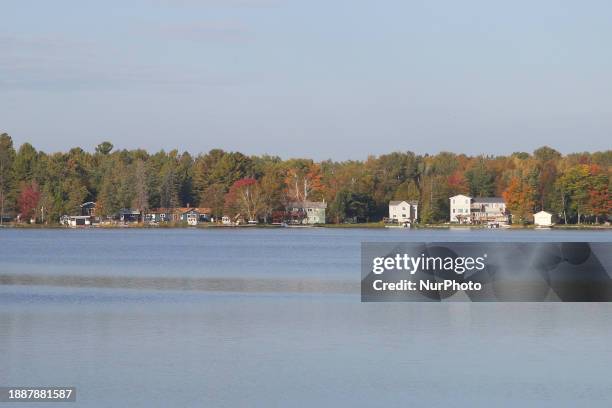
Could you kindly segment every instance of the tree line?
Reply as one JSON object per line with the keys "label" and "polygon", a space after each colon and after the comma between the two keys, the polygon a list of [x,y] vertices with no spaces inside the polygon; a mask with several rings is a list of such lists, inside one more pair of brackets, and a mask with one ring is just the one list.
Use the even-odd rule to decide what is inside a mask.
{"label": "tree line", "polygon": [[61,215],[74,214],[82,202],[95,201],[97,215],[110,216],[123,208],[147,209],[195,206],[211,208],[213,217],[241,214],[250,219],[271,220],[273,213],[296,201],[326,201],[328,223],[377,221],[388,215],[388,202],[392,200],[418,200],[421,223],[446,222],[449,218],[449,197],[457,194],[504,197],[514,222],[528,222],[532,214],[542,209],[557,214],[564,223],[600,223],[608,220],[612,203],[610,197],[610,173],[612,166],[612,151],[575,153],[564,155],[546,145],[531,153],[517,152],[507,156],[472,156],[447,152],[419,155],[409,151],[372,156],[362,161],[315,161],[301,158],[284,160],[273,155],[252,156],[216,149],[196,156],[175,150],[150,153],[144,150],[118,150],[109,142],[100,143],[92,154],[76,146],[67,152],[44,153],[27,142],[15,149],[10,135],[0,134],[0,214],[5,218],[19,213],[24,220],[34,219],[38,222],[56,223]]}

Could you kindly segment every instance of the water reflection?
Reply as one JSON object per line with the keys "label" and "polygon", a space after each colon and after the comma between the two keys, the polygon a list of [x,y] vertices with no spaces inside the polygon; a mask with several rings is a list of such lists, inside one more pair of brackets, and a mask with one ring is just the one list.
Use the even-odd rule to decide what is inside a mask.
{"label": "water reflection", "polygon": [[233,278],[193,278],[131,277],[47,275],[9,274],[0,274],[0,285],[18,285],[96,288],[139,289],[150,290],[174,290],[220,292],[272,292],[295,293],[359,293],[359,282],[328,280],[323,281],[315,280],[289,279]]}

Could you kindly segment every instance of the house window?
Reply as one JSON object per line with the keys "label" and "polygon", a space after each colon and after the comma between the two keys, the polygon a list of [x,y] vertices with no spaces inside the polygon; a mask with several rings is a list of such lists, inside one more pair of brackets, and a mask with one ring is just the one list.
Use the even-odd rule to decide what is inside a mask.
{"label": "house window", "polygon": [[406,218],[406,214],[402,214],[402,217],[405,218]]}
{"label": "house window", "polygon": [[407,209],[405,207],[401,207],[403,208],[401,209],[405,211]]}
{"label": "house window", "polygon": [[455,213],[457,211],[453,208],[452,212]]}
{"label": "house window", "polygon": [[452,199],[452,204],[455,204],[455,199]]}

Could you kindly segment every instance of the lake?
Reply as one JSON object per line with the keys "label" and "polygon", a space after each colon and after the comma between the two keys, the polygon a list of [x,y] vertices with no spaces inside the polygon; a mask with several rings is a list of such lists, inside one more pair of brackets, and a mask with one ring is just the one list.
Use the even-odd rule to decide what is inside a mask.
{"label": "lake", "polygon": [[612,231],[456,230],[282,229],[237,229],[0,230],[0,386],[76,385],[78,401],[64,406],[102,407],[113,406],[147,407],[394,406],[542,406],[546,407],[611,406],[612,382],[609,368],[612,363],[612,303],[361,303],[359,293],[361,241],[612,241]]}

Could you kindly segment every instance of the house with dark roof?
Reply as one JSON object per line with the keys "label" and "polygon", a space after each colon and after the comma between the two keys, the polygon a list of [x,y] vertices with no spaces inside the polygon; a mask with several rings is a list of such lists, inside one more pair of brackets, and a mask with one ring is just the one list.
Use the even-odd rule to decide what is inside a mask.
{"label": "house with dark roof", "polygon": [[96,203],[91,201],[89,202],[82,203],[79,207],[80,207],[81,216],[92,216],[92,217],[96,215],[95,213],[96,207]]}
{"label": "house with dark roof", "polygon": [[117,213],[117,217],[120,222],[127,223],[137,223],[141,221],[141,214],[140,210],[136,209],[127,208],[123,208]]}
{"label": "house with dark roof", "polygon": [[210,220],[211,208],[203,208],[193,207],[195,208],[190,208],[186,210],[181,211],[179,214],[179,221],[186,222],[190,225],[196,225],[202,222],[209,222]]}

